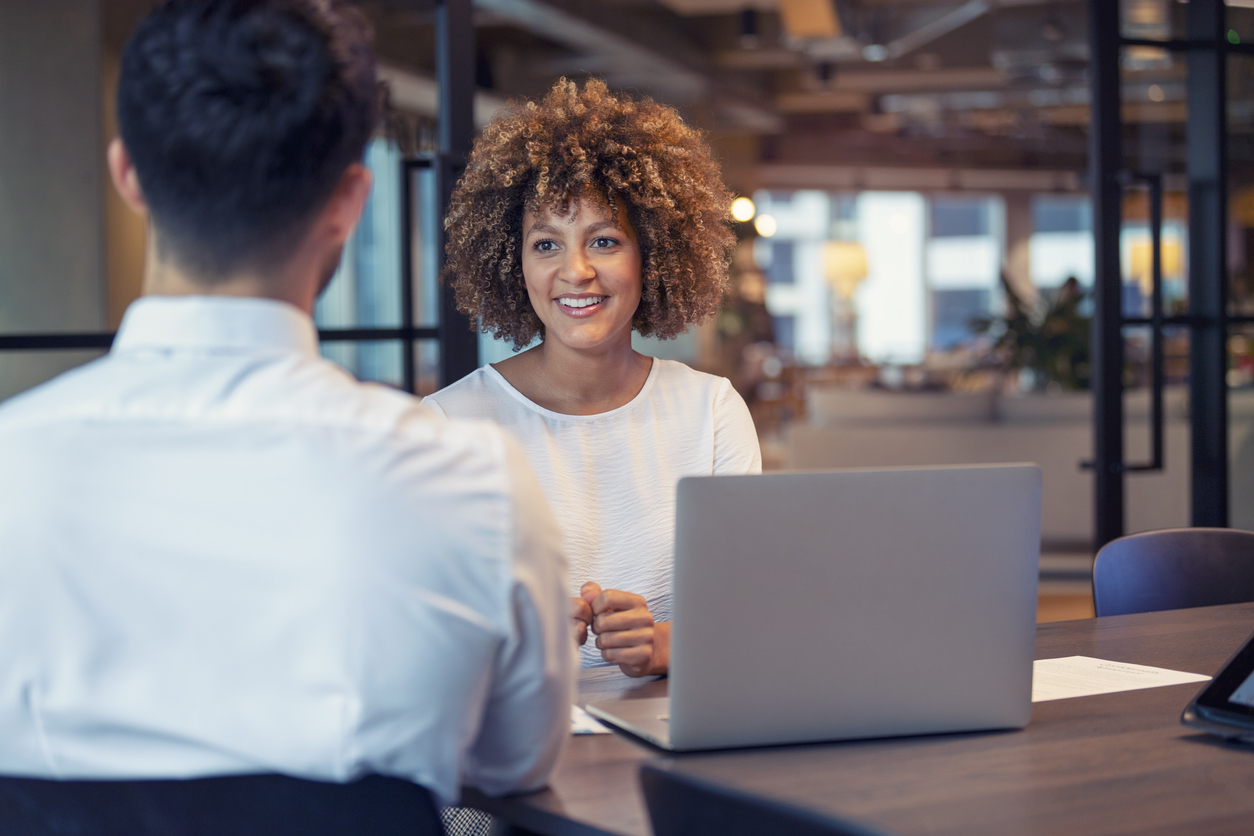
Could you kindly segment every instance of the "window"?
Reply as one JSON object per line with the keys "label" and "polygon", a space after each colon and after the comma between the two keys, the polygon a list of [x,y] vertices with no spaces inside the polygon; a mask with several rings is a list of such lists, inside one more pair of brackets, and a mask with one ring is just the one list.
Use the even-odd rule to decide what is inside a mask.
{"label": "window", "polygon": [[978,236],[989,235],[991,231],[990,208],[987,198],[949,197],[936,197],[931,200],[931,233],[933,237]]}
{"label": "window", "polygon": [[[398,328],[401,324],[401,170],[400,153],[393,144],[383,139],[374,139],[368,149],[365,162],[373,174],[374,184],[357,229],[345,249],[340,267],[315,307],[315,322],[321,328]],[[322,344],[323,355],[347,369],[360,379],[386,383],[398,387],[403,385],[402,341],[327,341]]]}
{"label": "window", "polygon": [[1059,233],[1092,232],[1092,215],[1091,202],[1083,197],[1039,196],[1032,200],[1033,233]]}
{"label": "window", "polygon": [[785,351],[792,352],[795,347],[795,317],[788,315],[771,317],[776,345]]}
{"label": "window", "polygon": [[932,294],[932,315],[933,321],[932,348],[944,350],[954,348],[970,342],[974,334],[972,327],[972,321],[988,314],[991,304],[991,291],[987,289],[960,289],[956,290],[934,290]]}
{"label": "window", "polygon": [[796,284],[794,249],[794,243],[790,241],[771,241],[770,245],[772,252],[769,266],[766,271],[769,284]]}

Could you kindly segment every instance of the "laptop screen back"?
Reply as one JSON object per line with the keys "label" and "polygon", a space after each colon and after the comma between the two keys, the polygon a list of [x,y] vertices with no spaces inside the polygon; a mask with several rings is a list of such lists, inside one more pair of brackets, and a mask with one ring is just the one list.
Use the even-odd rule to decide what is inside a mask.
{"label": "laptop screen back", "polygon": [[1018,727],[1029,720],[1039,550],[1041,474],[1033,465],[985,466],[788,473],[684,479],[679,483],[670,682],[670,744],[679,749],[733,746]]}

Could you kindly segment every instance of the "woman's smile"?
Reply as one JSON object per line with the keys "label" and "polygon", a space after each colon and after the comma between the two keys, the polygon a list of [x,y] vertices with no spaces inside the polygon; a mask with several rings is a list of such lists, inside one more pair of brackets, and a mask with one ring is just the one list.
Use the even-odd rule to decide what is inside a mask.
{"label": "woman's smile", "polygon": [[568,315],[576,317],[584,317],[593,315],[609,297],[605,295],[594,295],[566,295],[558,297],[558,303]]}

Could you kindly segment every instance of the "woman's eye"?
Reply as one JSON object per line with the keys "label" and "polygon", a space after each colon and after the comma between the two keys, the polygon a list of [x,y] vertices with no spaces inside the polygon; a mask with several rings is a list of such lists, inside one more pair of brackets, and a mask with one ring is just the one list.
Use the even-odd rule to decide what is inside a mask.
{"label": "woman's eye", "polygon": [[599,237],[594,240],[592,244],[594,248],[606,248],[614,246],[619,243],[616,239],[608,237]]}
{"label": "woman's eye", "polygon": [[549,252],[556,249],[556,244],[554,241],[547,239],[542,239],[533,243],[533,248],[538,251],[545,252]]}

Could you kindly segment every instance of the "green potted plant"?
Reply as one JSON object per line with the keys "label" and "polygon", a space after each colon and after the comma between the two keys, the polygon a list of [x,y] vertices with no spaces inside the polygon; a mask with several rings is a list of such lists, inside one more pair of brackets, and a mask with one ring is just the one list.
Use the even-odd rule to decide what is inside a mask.
{"label": "green potted plant", "polygon": [[1075,277],[1069,277],[1054,293],[1035,304],[1027,302],[1002,273],[1001,282],[1006,298],[1006,313],[999,317],[983,317],[972,321],[972,331],[989,335],[993,340],[990,353],[995,362],[1007,371],[1032,370],[1034,389],[1052,388],[1051,383],[1063,390],[1087,390],[1090,384],[1091,370],[1089,337],[1091,317],[1079,312],[1086,295]]}

